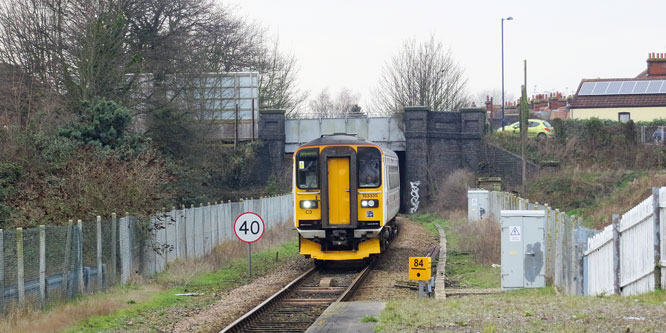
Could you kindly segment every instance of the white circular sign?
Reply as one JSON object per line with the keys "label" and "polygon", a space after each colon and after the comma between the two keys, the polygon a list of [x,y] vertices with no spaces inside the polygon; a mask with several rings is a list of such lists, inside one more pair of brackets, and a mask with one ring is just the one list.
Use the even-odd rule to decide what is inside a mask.
{"label": "white circular sign", "polygon": [[263,220],[258,214],[251,212],[247,212],[238,216],[234,224],[234,231],[238,239],[246,243],[253,243],[259,240],[263,235],[265,229]]}

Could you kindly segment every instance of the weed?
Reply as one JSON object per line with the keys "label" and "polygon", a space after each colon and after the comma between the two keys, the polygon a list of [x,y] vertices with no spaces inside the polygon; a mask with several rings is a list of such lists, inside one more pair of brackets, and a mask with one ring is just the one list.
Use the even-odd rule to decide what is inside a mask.
{"label": "weed", "polygon": [[498,331],[497,327],[493,324],[491,323],[483,327],[482,332],[483,333],[494,333]]}
{"label": "weed", "polygon": [[366,316],[362,318],[361,322],[366,323],[373,322],[377,322],[379,321],[376,317],[367,315]]}
{"label": "weed", "polygon": [[468,326],[468,322],[464,321],[456,321],[455,324],[460,325],[458,326],[464,327]]}

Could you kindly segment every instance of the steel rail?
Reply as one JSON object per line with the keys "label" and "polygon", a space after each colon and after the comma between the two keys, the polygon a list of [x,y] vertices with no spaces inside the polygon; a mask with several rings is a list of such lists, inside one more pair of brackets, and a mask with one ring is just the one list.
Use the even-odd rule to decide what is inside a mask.
{"label": "steel rail", "polygon": [[278,301],[290,292],[298,284],[304,280],[317,270],[313,267],[301,275],[277,292],[248,312],[230,324],[220,331],[221,333],[239,331],[244,327],[250,323],[260,315],[271,305]]}

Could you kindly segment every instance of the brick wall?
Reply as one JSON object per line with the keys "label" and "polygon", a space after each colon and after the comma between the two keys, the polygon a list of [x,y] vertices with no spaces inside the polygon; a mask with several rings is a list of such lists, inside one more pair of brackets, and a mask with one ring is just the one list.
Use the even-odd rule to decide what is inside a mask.
{"label": "brick wall", "polygon": [[[486,127],[485,109],[475,108],[462,109],[458,112],[443,112],[431,111],[424,107],[405,107],[404,122],[406,149],[404,156],[404,180],[401,184],[402,189],[402,207],[410,207],[412,183],[420,182],[419,189],[420,202],[427,202],[429,198],[429,189],[432,182],[438,182],[457,169],[468,169],[481,175],[502,177],[505,186],[520,184],[521,178],[521,161],[519,156],[497,147],[485,145],[482,138]],[[260,113],[259,128],[259,137],[262,142],[258,155],[257,170],[253,171],[264,184],[270,177],[290,173],[291,161],[285,158],[285,139],[284,110],[265,110]],[[528,175],[534,175],[538,170],[538,166],[528,162]]]}

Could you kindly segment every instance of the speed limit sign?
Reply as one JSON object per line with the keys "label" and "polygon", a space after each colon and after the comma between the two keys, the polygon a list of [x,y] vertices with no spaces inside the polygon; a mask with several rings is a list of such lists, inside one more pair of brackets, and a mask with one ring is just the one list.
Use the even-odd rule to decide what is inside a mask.
{"label": "speed limit sign", "polygon": [[252,212],[247,212],[238,216],[234,224],[234,230],[236,235],[238,239],[246,243],[253,243],[259,240],[263,235],[265,228],[263,219],[257,214]]}

